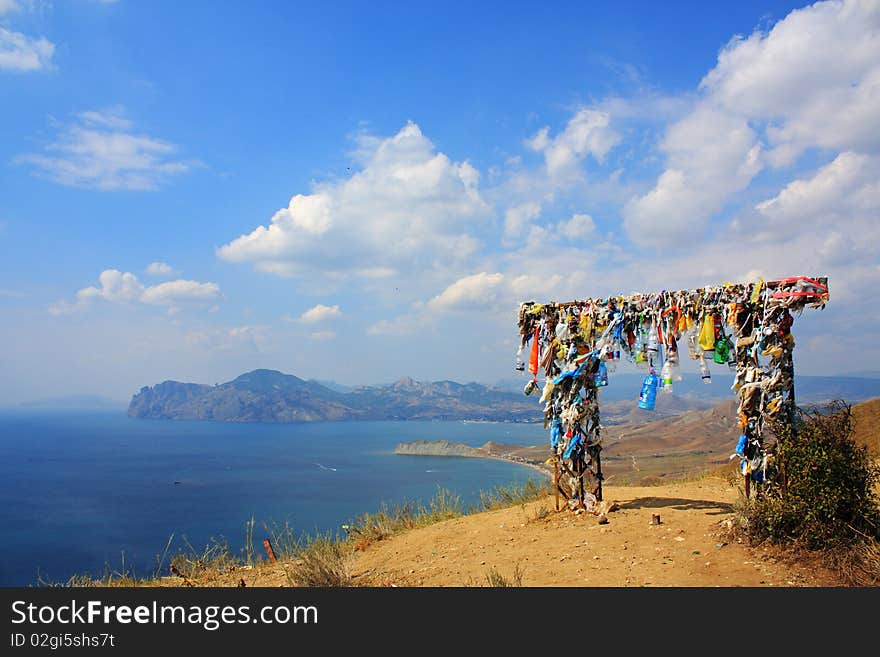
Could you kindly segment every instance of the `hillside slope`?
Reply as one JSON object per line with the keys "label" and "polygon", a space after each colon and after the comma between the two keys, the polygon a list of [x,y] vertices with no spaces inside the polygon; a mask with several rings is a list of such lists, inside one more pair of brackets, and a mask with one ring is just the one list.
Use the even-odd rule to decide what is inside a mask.
{"label": "hillside slope", "polygon": [[854,437],[859,444],[866,446],[875,457],[880,457],[880,397],[861,404],[856,405],[852,408],[854,424]]}

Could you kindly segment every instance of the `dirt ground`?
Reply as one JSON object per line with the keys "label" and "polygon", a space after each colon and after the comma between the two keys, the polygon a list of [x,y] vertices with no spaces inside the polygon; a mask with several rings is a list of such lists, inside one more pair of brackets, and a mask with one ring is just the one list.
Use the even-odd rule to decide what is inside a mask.
{"label": "dirt ground", "polygon": [[[619,509],[607,515],[609,522],[601,525],[596,515],[554,511],[553,497],[523,505],[452,520],[396,536],[368,547],[356,560],[355,573],[375,585],[422,586],[486,586],[488,574],[492,568],[510,581],[518,564],[523,586],[638,586],[753,587],[836,586],[838,580],[819,563],[789,563],[776,550],[747,547],[727,537],[724,525],[732,516],[732,506],[739,493],[724,480],[712,477],[693,482],[657,487],[606,487],[605,500],[618,502]],[[652,514],[660,514],[660,526],[652,524]]]}

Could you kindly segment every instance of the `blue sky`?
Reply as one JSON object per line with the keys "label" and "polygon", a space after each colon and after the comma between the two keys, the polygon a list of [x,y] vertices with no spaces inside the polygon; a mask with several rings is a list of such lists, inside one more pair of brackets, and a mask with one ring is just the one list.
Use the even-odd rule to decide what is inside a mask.
{"label": "blue sky", "polygon": [[0,371],[0,397],[9,403],[75,392],[127,398],[141,386],[169,379],[215,382],[259,366],[355,385],[402,378],[492,381],[510,377],[517,342],[515,315],[519,300],[572,298],[804,274],[831,276],[831,302],[825,311],[809,311],[796,323],[798,371],[818,375],[880,369],[880,357],[864,343],[877,335],[880,141],[880,2],[564,3],[254,3],[0,0]]}

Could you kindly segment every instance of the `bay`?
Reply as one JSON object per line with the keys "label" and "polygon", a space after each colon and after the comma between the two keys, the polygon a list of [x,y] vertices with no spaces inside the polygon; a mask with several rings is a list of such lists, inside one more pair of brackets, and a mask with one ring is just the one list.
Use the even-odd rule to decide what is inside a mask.
{"label": "bay", "polygon": [[0,511],[0,586],[35,585],[39,582],[63,582],[75,574],[100,575],[104,570],[125,568],[142,577],[154,572],[169,537],[173,537],[171,553],[185,548],[184,539],[199,550],[215,539],[227,542],[234,555],[244,547],[246,523],[253,517],[255,546],[261,547],[266,525],[289,523],[296,531],[310,534],[335,531],[358,514],[407,500],[430,500],[440,487],[460,496],[465,505],[478,502],[481,490],[530,480],[543,481],[540,472],[508,462],[468,458],[394,455],[393,449],[400,441],[446,439],[478,447],[489,440],[513,444],[543,444],[546,435],[540,424],[454,422],[334,422],[287,424],[265,424],[131,419],[121,412],[9,412],[0,413]]}

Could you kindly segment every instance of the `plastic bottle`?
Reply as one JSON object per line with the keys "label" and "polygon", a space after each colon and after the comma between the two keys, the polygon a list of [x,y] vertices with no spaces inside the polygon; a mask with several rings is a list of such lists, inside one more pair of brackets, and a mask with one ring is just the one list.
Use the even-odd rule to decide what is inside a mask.
{"label": "plastic bottle", "polygon": [[600,360],[597,370],[594,374],[594,384],[598,387],[603,387],[608,385],[608,370],[605,362]]}
{"label": "plastic bottle", "polygon": [[524,347],[520,346],[516,354],[515,364],[514,371],[525,372],[525,363],[523,357]]}
{"label": "plastic bottle", "polygon": [[673,390],[673,379],[672,362],[667,359],[662,368],[661,374],[663,391],[670,394]]}
{"label": "plastic bottle", "polygon": [[695,332],[691,331],[688,336],[688,341],[687,339],[689,356],[692,360],[698,360],[701,351],[697,343],[697,337]]}
{"label": "plastic bottle", "polygon": [[649,359],[654,359],[657,357],[659,349],[659,343],[655,326],[652,324],[648,332],[647,345],[647,354]]}
{"label": "plastic bottle", "polygon": [[638,407],[647,410],[654,410],[658,384],[658,378],[653,367],[646,376],[644,380],[641,392],[639,396]]}
{"label": "plastic bottle", "polygon": [[708,365],[704,357],[701,353],[700,358],[700,370],[701,376],[703,383],[707,384],[711,384],[711,373]]}

